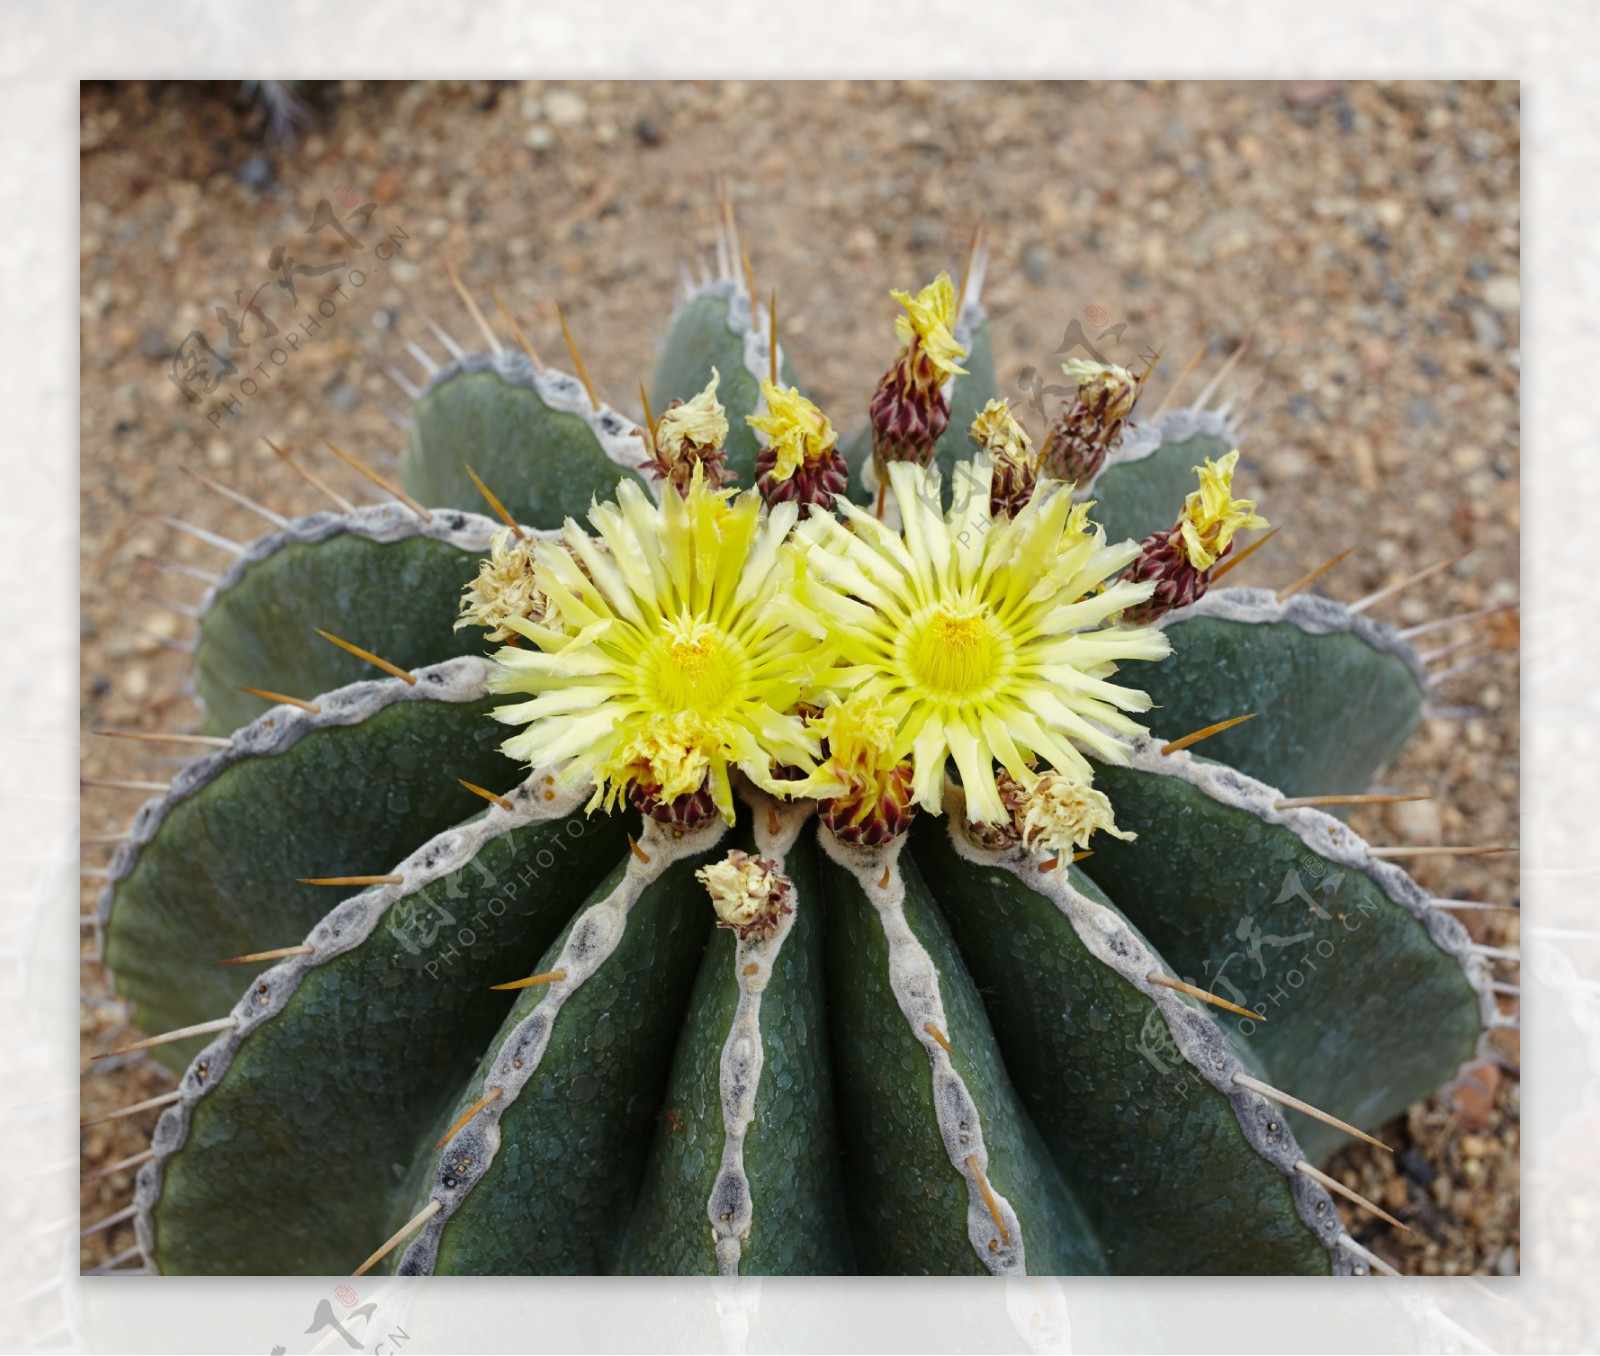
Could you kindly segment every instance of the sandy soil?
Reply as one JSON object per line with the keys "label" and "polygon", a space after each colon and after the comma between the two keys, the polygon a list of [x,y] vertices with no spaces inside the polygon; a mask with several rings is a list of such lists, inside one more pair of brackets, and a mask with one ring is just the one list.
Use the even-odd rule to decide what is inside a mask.
{"label": "sandy soil", "polygon": [[[1073,317],[1128,323],[1113,358],[1165,345],[1168,377],[1204,342],[1203,377],[1253,334],[1240,374],[1255,381],[1243,477],[1284,530],[1236,579],[1282,586],[1351,546],[1357,549],[1315,587],[1347,601],[1472,546],[1459,566],[1385,605],[1385,618],[1413,624],[1518,598],[1519,112],[1515,85],[1168,84],[400,85],[345,83],[309,89],[311,116],[292,149],[272,143],[234,85],[86,85],[82,113],[82,711],[84,728],[197,729],[182,649],[193,623],[149,598],[193,601],[201,584],[155,570],[148,555],[217,569],[222,557],[150,516],[171,514],[243,541],[262,523],[178,473],[185,467],[211,474],[287,514],[322,506],[272,458],[263,436],[295,449],[346,494],[361,488],[317,443],[324,435],[374,462],[399,445],[382,405],[406,403],[383,367],[407,368],[394,328],[436,352],[400,288],[459,333],[469,327],[440,267],[449,258],[485,305],[494,286],[547,357],[559,356],[561,302],[601,393],[625,410],[650,366],[681,262],[711,245],[712,173],[727,174],[760,291],[777,289],[785,345],[819,401],[843,427],[856,426],[892,350],[890,286],[916,287],[943,266],[958,272],[972,226],[983,219],[993,257],[987,289],[1003,390],[1027,363],[1045,367]],[[1476,1087],[1419,1105],[1381,1132],[1396,1154],[1349,1150],[1334,1171],[1415,1229],[1405,1235],[1351,1211],[1354,1234],[1407,1273],[1510,1273],[1519,1268],[1517,1051],[1514,1031]],[[1508,613],[1478,625],[1483,661],[1441,687],[1440,707],[1384,783],[1436,799],[1357,813],[1354,824],[1376,842],[1506,844],[1518,838],[1517,626]],[[167,380],[173,346],[197,327],[222,343],[213,308],[242,292],[272,307],[274,246],[321,262],[335,240],[304,237],[319,198],[341,203],[341,187],[376,205],[372,225],[409,236],[402,255],[351,293],[249,402],[214,426]],[[1516,858],[1422,858],[1413,871],[1435,893],[1508,904],[1517,898]],[[83,1084],[85,1117],[164,1090],[166,1075],[138,1059],[100,1062]],[[85,775],[164,779],[178,750],[85,737]],[[120,1022],[103,971],[86,962],[83,1057],[110,1048]],[[86,1173],[143,1150],[152,1116],[85,1131]],[[141,797],[97,788],[84,794],[84,836],[119,833]],[[83,1188],[86,1221],[127,1204],[132,1173],[120,1170]],[[1516,945],[1516,915],[1467,914],[1482,941]],[[86,1268],[132,1244],[126,1225],[84,1240]],[[1472,637],[1463,626],[1440,633],[1440,645]]]}

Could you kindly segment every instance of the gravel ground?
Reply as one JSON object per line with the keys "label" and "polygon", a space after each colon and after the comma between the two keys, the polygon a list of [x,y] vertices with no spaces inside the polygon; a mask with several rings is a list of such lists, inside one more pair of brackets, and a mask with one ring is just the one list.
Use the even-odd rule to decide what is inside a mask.
{"label": "gravel ground", "polygon": [[[1347,601],[1472,546],[1456,568],[1384,605],[1386,619],[1412,624],[1518,598],[1519,108],[1515,84],[1152,84],[333,84],[306,90],[310,119],[286,148],[230,85],[86,85],[82,105],[82,718],[90,728],[196,729],[182,647],[192,623],[149,597],[192,601],[201,585],[154,569],[149,555],[217,569],[220,554],[151,518],[165,513],[247,540],[262,524],[178,472],[207,472],[287,514],[322,507],[262,443],[264,435],[301,452],[332,483],[354,497],[360,482],[318,447],[322,435],[373,461],[399,445],[382,405],[405,403],[382,369],[404,359],[393,331],[424,337],[400,287],[458,333],[468,327],[440,266],[448,258],[485,305],[492,285],[548,358],[560,351],[559,300],[602,394],[625,410],[650,366],[682,260],[710,247],[714,173],[727,175],[759,290],[777,289],[784,342],[819,402],[845,428],[857,425],[892,350],[890,286],[916,287],[943,266],[958,272],[970,232],[981,217],[992,256],[987,287],[1002,389],[1029,363],[1047,370],[1069,320],[1127,326],[1108,355],[1128,361],[1146,344],[1164,348],[1167,379],[1204,343],[1203,377],[1252,334],[1239,384],[1255,384],[1242,478],[1284,530],[1235,579],[1281,586],[1352,546],[1357,550],[1315,587]],[[1519,1270],[1517,1045],[1513,1031],[1475,1084],[1417,1106],[1381,1131],[1394,1155],[1351,1149],[1332,1170],[1412,1226],[1408,1235],[1348,1213],[1355,1235],[1408,1274],[1510,1274]],[[1518,830],[1517,625],[1509,612],[1480,623],[1481,663],[1441,688],[1441,707],[1383,783],[1435,800],[1357,812],[1353,824],[1377,843],[1515,844]],[[274,310],[273,246],[326,260],[333,235],[302,243],[316,204],[347,186],[376,207],[372,227],[406,233],[402,254],[334,303],[334,312],[240,409],[213,427],[167,380],[173,346],[197,327],[222,343],[213,307],[242,291]],[[1515,857],[1421,858],[1413,873],[1435,893],[1510,905],[1518,895]],[[85,1117],[166,1089],[166,1075],[138,1060],[96,1064],[83,1087]],[[85,737],[84,775],[164,779],[175,765],[172,749]],[[151,1116],[86,1130],[85,1171],[101,1170],[146,1147]],[[110,1048],[119,1022],[103,971],[86,963],[82,1057]],[[84,836],[119,833],[141,797],[97,788],[84,796]],[[86,1221],[127,1204],[132,1173],[122,1170],[83,1187]],[[1516,915],[1467,914],[1481,941],[1515,946]],[[84,1240],[86,1268],[132,1244],[125,1225]],[[327,280],[300,278],[301,300],[324,296]]]}

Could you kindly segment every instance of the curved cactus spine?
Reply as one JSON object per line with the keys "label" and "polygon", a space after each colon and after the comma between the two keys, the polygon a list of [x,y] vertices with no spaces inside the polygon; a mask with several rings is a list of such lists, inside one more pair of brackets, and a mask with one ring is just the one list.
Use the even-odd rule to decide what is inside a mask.
{"label": "curved cactus spine", "polygon": [[[281,692],[284,699],[185,769],[115,845],[98,914],[121,988],[164,1033],[134,1044],[191,1060],[137,1167],[138,1256],[163,1270],[658,1273],[1328,1271],[1363,1274],[1385,1265],[1344,1230],[1318,1161],[1481,1053],[1505,985],[1447,908],[1327,811],[1379,799],[1364,790],[1416,727],[1439,680],[1402,632],[1366,614],[1410,579],[1348,607],[1292,590],[1219,588],[1136,628],[1148,590],[1104,538],[1168,533],[1197,461],[1221,460],[1192,567],[1203,578],[1249,515],[1227,495],[1239,399],[1130,422],[1078,506],[1034,466],[997,499],[967,433],[994,396],[978,247],[930,345],[963,366],[936,395],[950,425],[926,450],[939,480],[907,467],[856,482],[847,533],[828,514],[831,491],[722,500],[701,471],[617,491],[586,536],[573,521],[654,457],[661,413],[679,400],[699,458],[746,486],[779,444],[762,386],[789,375],[727,211],[712,275],[685,289],[642,428],[600,403],[585,375],[567,376],[499,340],[453,270],[449,276],[490,347],[473,353],[426,320],[452,358],[423,365],[397,503],[281,521],[248,546],[185,527],[235,557],[193,609],[216,735]],[[1322,923],[1358,912],[1366,936],[1318,959],[1323,986],[1287,1005],[1236,984],[1235,943],[1295,940],[1295,909]],[[478,898],[505,920],[436,955],[411,936],[423,911]],[[836,837],[828,809],[887,801],[866,847]],[[537,768],[510,787],[492,711]],[[1319,886],[1261,900],[1291,862],[1314,863]],[[480,626],[518,648],[452,659]],[[188,853],[205,883],[175,889]],[[337,686],[373,664],[394,677]]]}

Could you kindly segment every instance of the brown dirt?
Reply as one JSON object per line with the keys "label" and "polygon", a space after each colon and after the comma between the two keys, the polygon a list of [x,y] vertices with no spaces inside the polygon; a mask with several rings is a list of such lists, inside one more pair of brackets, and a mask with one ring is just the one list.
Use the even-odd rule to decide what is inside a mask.
{"label": "brown dirt", "polygon": [[[458,333],[468,327],[438,264],[449,257],[480,299],[494,285],[548,357],[561,349],[553,304],[562,302],[601,393],[628,409],[668,312],[680,259],[710,245],[711,173],[727,173],[760,290],[777,289],[784,340],[815,396],[843,427],[857,424],[892,348],[890,286],[917,286],[942,266],[958,272],[969,232],[983,218],[993,256],[987,290],[1003,389],[1026,363],[1046,368],[1069,320],[1096,306],[1129,325],[1114,358],[1165,345],[1168,376],[1209,340],[1203,373],[1252,332],[1247,372],[1272,359],[1254,402],[1245,476],[1283,531],[1238,577],[1249,584],[1286,584],[1349,545],[1359,549],[1317,587],[1348,600],[1471,545],[1477,550],[1452,571],[1386,605],[1384,617],[1409,624],[1518,597],[1519,111],[1515,84],[870,84],[328,85],[312,92],[318,113],[293,154],[268,146],[231,85],[87,85],[82,106],[82,708],[84,728],[195,729],[199,717],[185,694],[187,619],[149,603],[146,592],[189,601],[200,585],[154,572],[141,554],[218,567],[219,554],[144,515],[168,513],[245,540],[262,524],[176,473],[181,466],[208,472],[288,514],[321,506],[273,460],[263,434],[297,450],[348,494],[358,483],[317,447],[323,434],[370,460],[398,442],[379,405],[405,402],[382,373],[387,361],[414,371],[383,323],[404,308],[397,281]],[[1518,1092],[1515,1043],[1455,1108],[1429,1100],[1382,1131],[1399,1155],[1351,1149],[1333,1171],[1411,1224],[1410,1236],[1350,1213],[1356,1235],[1408,1273],[1502,1273],[1518,1269]],[[271,278],[266,258],[279,243],[321,260],[328,234],[304,245],[314,204],[344,184],[378,205],[373,224],[409,234],[403,258],[349,298],[244,410],[215,429],[166,380],[171,348],[193,328],[221,338],[210,308]],[[1515,843],[1518,825],[1517,631],[1502,617],[1480,667],[1450,682],[1441,700],[1477,713],[1428,722],[1385,784],[1437,795],[1424,805],[1362,810],[1354,824],[1377,842]],[[1517,898],[1515,858],[1419,858],[1413,873],[1435,892],[1504,903]],[[180,750],[85,738],[84,774],[163,779]],[[85,1080],[84,1115],[151,1095],[168,1085],[149,1063],[132,1063]],[[86,1172],[143,1149],[148,1117],[85,1132]],[[120,832],[140,797],[97,789],[84,796],[84,835]],[[84,1187],[86,1220],[128,1201],[130,1173]],[[91,1005],[83,1018],[83,1058],[114,1044],[114,1015]],[[1475,936],[1515,946],[1516,915],[1469,915]],[[126,1226],[85,1240],[87,1267],[132,1243]],[[85,964],[86,993],[109,994],[103,971]]]}

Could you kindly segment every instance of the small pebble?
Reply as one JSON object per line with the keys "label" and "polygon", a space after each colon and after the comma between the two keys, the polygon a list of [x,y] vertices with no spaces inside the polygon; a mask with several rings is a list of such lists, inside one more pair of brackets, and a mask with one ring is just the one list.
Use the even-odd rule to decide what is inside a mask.
{"label": "small pebble", "polygon": [[265,153],[257,152],[249,157],[239,168],[236,174],[238,181],[246,187],[258,191],[263,191],[271,187],[276,179],[276,170],[270,158]]}

